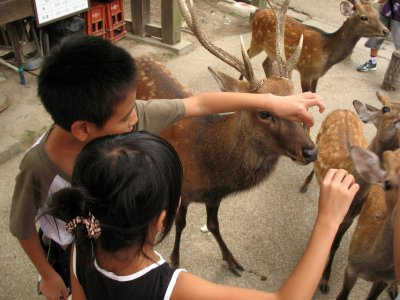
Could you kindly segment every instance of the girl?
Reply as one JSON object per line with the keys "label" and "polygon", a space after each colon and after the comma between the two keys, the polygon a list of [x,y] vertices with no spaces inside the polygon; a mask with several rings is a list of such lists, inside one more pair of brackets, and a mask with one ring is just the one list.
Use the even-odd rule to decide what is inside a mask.
{"label": "girl", "polygon": [[93,141],[86,146],[77,159],[72,178],[72,187],[61,190],[55,194],[49,206],[49,214],[67,222],[67,229],[74,234],[74,247],[71,253],[71,283],[73,299],[169,299],[173,300],[188,299],[292,299],[295,294],[297,299],[311,299],[319,280],[332,242],[338,227],[346,213],[358,188],[353,177],[343,170],[329,170],[321,187],[318,216],[308,245],[304,255],[296,268],[279,290],[274,294],[248,289],[218,285],[207,281],[183,270],[171,268],[154,249],[155,243],[163,240],[170,232],[179,203],[183,172],[181,163],[175,151],[167,142],[160,138],[145,132],[137,132],[122,135],[105,137]]}

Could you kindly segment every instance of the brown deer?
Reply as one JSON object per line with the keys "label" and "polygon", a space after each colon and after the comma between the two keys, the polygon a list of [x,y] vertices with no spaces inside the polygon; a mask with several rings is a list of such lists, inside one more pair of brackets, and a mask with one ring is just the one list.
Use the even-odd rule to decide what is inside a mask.
{"label": "brown deer", "polygon": [[[353,112],[346,110],[335,110],[328,115],[322,124],[316,139],[316,143],[319,150],[318,159],[315,161],[313,170],[307,178],[301,189],[302,193],[306,191],[307,187],[315,173],[319,183],[321,183],[324,176],[329,168],[341,168],[345,169],[349,172],[355,174],[355,169],[353,161],[350,156],[350,146],[366,147],[380,157],[382,157],[384,151],[396,149],[399,145],[396,135],[395,121],[399,118],[400,110],[399,104],[393,102],[386,96],[378,92],[377,96],[379,100],[383,105],[381,110],[356,100],[353,103],[360,119],[365,123],[373,123],[377,129],[376,135],[369,146],[364,136],[362,125],[360,121]],[[357,181],[360,185],[360,189],[356,195],[342,223],[339,228],[332,245],[328,261],[323,274],[320,284],[320,289],[323,294],[328,293],[329,289],[329,282],[333,260],[340,243],[343,236],[351,225],[354,219],[360,212],[370,185],[357,176]]]}
{"label": "brown deer", "polygon": [[143,56],[135,59],[135,63],[139,72],[136,89],[136,98],[141,100],[160,99],[172,99],[185,98],[190,96],[193,94],[185,88],[163,64],[149,56]]}
{"label": "brown deer", "polygon": [[[327,33],[319,29],[305,25],[288,16],[285,25],[285,34],[284,38],[286,56],[291,56],[299,41],[301,35],[304,37],[303,46],[301,54],[296,67],[300,74],[302,90],[316,92],[318,81],[332,66],[345,59],[351,52],[361,37],[384,37],[390,32],[379,20],[378,14],[372,6],[371,1],[359,0],[348,1],[350,2],[342,2],[340,6],[340,11],[347,18],[341,27],[335,33]],[[269,72],[271,61],[276,60],[275,37],[276,18],[274,12],[270,9],[263,9],[257,11],[254,16],[252,23],[252,38],[250,47],[248,51],[250,58],[255,56],[264,50],[268,56],[262,64],[267,75]],[[271,5],[271,1],[267,0]]]}
{"label": "brown deer", "polygon": [[[374,153],[368,150],[355,146],[351,148],[351,155],[358,173],[368,184],[372,184],[370,191],[361,211],[356,228],[353,234],[350,246],[348,262],[345,272],[342,289],[337,298],[338,300],[347,299],[358,278],[374,282],[366,299],[377,299],[381,292],[389,286],[397,286],[394,269],[393,255],[393,226],[395,218],[395,209],[397,201],[399,184],[398,179],[398,174],[400,170],[400,148],[393,151],[386,151],[383,155],[383,161],[384,169],[381,169],[381,162],[379,157]],[[396,294],[389,294],[393,300]]]}
{"label": "brown deer", "polygon": [[[176,219],[176,232],[174,248],[171,255],[172,265],[179,266],[179,252],[181,235],[186,223],[186,215],[189,204],[193,202],[204,203],[206,207],[208,228],[218,242],[224,259],[232,272],[238,275],[243,268],[234,257],[223,240],[219,229],[218,212],[221,201],[227,195],[252,188],[267,178],[275,168],[280,157],[284,155],[302,164],[307,164],[315,160],[317,155],[317,150],[306,129],[301,123],[282,119],[266,111],[258,110],[248,110],[234,113],[227,115],[183,119],[161,134],[171,143],[177,151],[184,166],[184,181],[181,206]],[[282,76],[272,76],[262,81],[256,80],[245,49],[242,45],[242,53],[244,57],[244,63],[235,57],[211,44],[198,27],[196,18],[186,10],[194,11],[191,4],[188,9],[182,0],[178,2],[188,24],[204,46],[212,53],[239,71],[244,73],[247,81],[238,80],[221,72],[214,72],[210,67],[209,69],[223,91],[266,93],[273,93],[279,95],[289,95],[293,93],[293,84],[288,78],[295,63],[292,58],[287,64],[283,56],[281,65]],[[137,96],[145,99],[148,94],[143,89]],[[282,39],[276,39],[283,49]],[[154,95],[155,98],[164,98],[164,95]],[[152,69],[141,67],[142,72]],[[178,84],[177,89],[183,88]]]}

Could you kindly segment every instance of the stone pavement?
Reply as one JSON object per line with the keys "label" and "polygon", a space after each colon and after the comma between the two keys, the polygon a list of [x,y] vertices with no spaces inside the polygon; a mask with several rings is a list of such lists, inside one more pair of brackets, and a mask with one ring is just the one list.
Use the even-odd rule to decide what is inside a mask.
{"label": "stone pavement", "polygon": [[[203,205],[194,204],[190,206],[187,219],[188,226],[183,233],[181,248],[181,266],[190,271],[218,283],[272,291],[277,289],[295,266],[305,247],[315,219],[319,189],[315,178],[306,194],[299,194],[298,189],[313,166],[298,166],[286,158],[282,158],[273,176],[257,188],[229,197],[222,202],[220,210],[220,226],[223,237],[233,253],[245,268],[241,278],[231,274],[221,257],[219,249],[213,237],[200,231],[205,221],[205,210]],[[367,59],[370,51],[362,46],[365,40],[361,40],[349,58],[333,67],[319,82],[318,92],[325,99],[326,111],[320,115],[314,108],[313,112],[316,122],[311,132],[314,139],[322,121],[329,112],[338,108],[352,109],[352,100],[357,99],[379,107],[375,94],[380,88],[393,48],[391,43],[384,43],[385,49],[381,51],[377,72],[361,73],[355,71],[355,67]],[[9,234],[8,226],[10,203],[14,182],[23,153],[22,152],[0,164],[0,279],[0,299],[43,299],[35,295],[36,283],[36,272],[14,238]],[[22,149],[31,143],[44,128],[50,124],[50,119],[41,106],[36,96],[35,75],[27,74],[27,87],[18,86],[18,74],[0,66],[0,70],[8,77],[7,84],[0,84],[0,91],[11,98],[10,107],[0,114],[0,126],[2,133],[12,137],[22,144]],[[236,77],[238,73],[210,54],[195,42],[194,50],[187,54],[175,58],[164,49],[157,49],[137,43],[128,37],[118,43],[135,56],[150,52],[158,55],[177,78],[194,93],[217,90],[217,85],[208,73],[208,65]],[[328,31],[333,31],[341,25],[337,0],[327,0],[323,12],[328,11],[338,19],[329,19],[316,17],[314,1],[293,1],[292,6],[302,12],[310,12],[305,22]],[[346,263],[349,240],[353,226],[346,235],[336,255],[331,278],[331,292],[327,295],[321,295],[317,290],[314,299],[334,299],[339,292]],[[240,57],[239,36],[229,36],[214,42],[219,46]],[[362,299],[366,297],[370,284],[359,279],[349,299]],[[157,250],[168,260],[172,247],[174,232]],[[261,54],[252,61],[259,79],[263,76],[261,65],[264,56]],[[376,131],[372,125],[365,125],[365,134],[370,140]],[[298,93],[300,89],[298,73],[294,72],[293,79]],[[399,91],[393,91],[387,94],[395,100],[400,100]],[[250,43],[250,33],[244,35],[245,45]],[[194,39],[189,34],[183,33],[183,39]],[[389,299],[384,293],[379,299]]]}

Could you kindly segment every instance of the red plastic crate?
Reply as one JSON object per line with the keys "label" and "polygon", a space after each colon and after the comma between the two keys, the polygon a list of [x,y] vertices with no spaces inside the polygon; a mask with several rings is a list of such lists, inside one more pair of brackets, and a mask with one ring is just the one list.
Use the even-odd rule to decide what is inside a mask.
{"label": "red plastic crate", "polygon": [[117,26],[110,30],[107,30],[107,39],[111,40],[113,42],[117,41],[121,39],[125,36],[126,33],[125,24],[124,24]]}
{"label": "red plastic crate", "polygon": [[114,42],[119,40],[125,36],[126,32],[124,17],[123,0],[116,0],[106,4],[106,9],[107,25],[106,29],[107,35],[107,39],[108,39]]}
{"label": "red plastic crate", "polygon": [[106,39],[106,30],[107,22],[106,9],[106,5],[101,3],[91,2],[91,6],[89,10],[83,14],[86,21],[86,34],[89,35],[101,36]]}
{"label": "red plastic crate", "polygon": [[107,24],[107,29],[110,30],[116,28],[121,25],[125,25],[124,19],[124,15],[123,0],[116,0],[106,4]]}

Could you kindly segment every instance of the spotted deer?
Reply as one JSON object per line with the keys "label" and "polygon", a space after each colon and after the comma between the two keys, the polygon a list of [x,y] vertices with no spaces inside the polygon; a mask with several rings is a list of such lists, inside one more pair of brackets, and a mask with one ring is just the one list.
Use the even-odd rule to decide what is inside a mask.
{"label": "spotted deer", "polygon": [[[354,47],[361,37],[384,37],[390,32],[379,20],[378,14],[372,6],[372,1],[360,0],[349,0],[349,2],[343,1],[340,6],[341,13],[347,18],[343,24],[336,32],[328,33],[314,27],[308,26],[301,23],[290,17],[287,17],[284,30],[285,34],[284,38],[286,55],[290,58],[302,35],[304,38],[302,51],[296,67],[300,74],[301,84],[303,92],[308,91],[316,92],[318,81],[332,66],[340,62],[350,55]],[[275,37],[276,18],[272,9],[266,9],[258,10],[255,14],[252,23],[252,36],[251,43],[248,53],[251,58],[257,55],[264,50],[268,56],[262,64],[267,75],[270,69],[271,61],[276,60]],[[276,5],[269,0],[270,5]]]}
{"label": "spotted deer", "polygon": [[[221,236],[218,219],[218,212],[221,202],[225,196],[241,191],[247,190],[263,182],[273,171],[280,157],[284,155],[301,164],[307,164],[315,160],[317,156],[317,150],[306,129],[301,123],[282,119],[267,111],[259,110],[247,110],[221,116],[200,117],[183,119],[162,133],[162,137],[168,140],[177,151],[184,167],[184,181],[182,191],[181,206],[176,218],[176,231],[174,247],[171,256],[171,262],[174,266],[178,266],[180,262],[180,243],[182,232],[186,224],[186,216],[189,204],[193,202],[206,204],[207,222],[208,228],[215,238],[221,250],[223,258],[233,273],[239,275],[243,268],[232,254]],[[242,44],[243,62],[211,43],[205,36],[198,26],[197,20],[193,13],[193,7],[192,3],[187,7],[183,0],[179,0],[179,4],[187,23],[205,48],[238,71],[244,73],[247,80],[238,80],[224,73],[209,69],[222,91],[265,93],[273,93],[279,95],[291,95],[294,89],[293,84],[288,78],[295,63],[295,58],[287,61],[282,55],[281,64],[281,75],[274,75],[264,80],[256,80],[245,48]],[[138,97],[145,98],[146,90],[138,90]],[[156,94],[154,98],[165,98],[164,95]],[[282,40],[278,38],[278,42],[283,50]],[[152,69],[142,67],[145,73]]]}
{"label": "spotted deer", "polygon": [[[368,105],[356,100],[353,103],[355,110],[357,111],[358,117],[352,112],[347,110],[335,110],[328,115],[323,122],[317,136],[316,143],[319,150],[318,157],[314,164],[314,169],[307,178],[301,189],[302,193],[306,191],[307,187],[315,173],[319,183],[321,183],[324,176],[328,169],[333,168],[342,168],[355,175],[355,167],[353,161],[350,156],[350,150],[351,146],[357,146],[362,148],[366,148],[375,153],[378,157],[382,157],[384,151],[396,149],[399,145],[396,135],[395,121],[399,118],[400,110],[400,105],[391,101],[392,100],[378,91],[377,96],[383,106],[380,110],[370,105]],[[357,177],[357,181],[360,185],[360,189],[356,195],[344,219],[337,232],[331,248],[329,258],[323,273],[319,288],[323,294],[329,293],[329,281],[334,257],[343,236],[351,225],[354,219],[360,212],[370,187],[368,183]],[[361,121],[365,123],[372,123],[376,126],[377,131],[375,136],[369,145],[364,136]]]}
{"label": "spotted deer", "polygon": [[135,63],[139,72],[136,89],[136,98],[141,100],[160,99],[172,99],[185,98],[190,96],[193,94],[185,88],[164,65],[150,56],[143,56],[135,59]]}
{"label": "spotted deer", "polygon": [[[384,152],[383,157],[383,163],[384,169],[381,168],[381,159],[374,152],[355,146],[351,148],[350,153],[358,174],[363,180],[372,185],[369,194],[363,206],[351,241],[347,265],[343,281],[343,287],[337,298],[339,300],[347,299],[358,278],[374,282],[366,299],[377,299],[384,289],[397,286],[394,269],[393,236],[393,226],[395,219],[395,209],[397,201],[399,184],[398,180],[398,176],[400,169],[400,149]],[[391,298],[395,299],[396,293],[390,293]]]}

